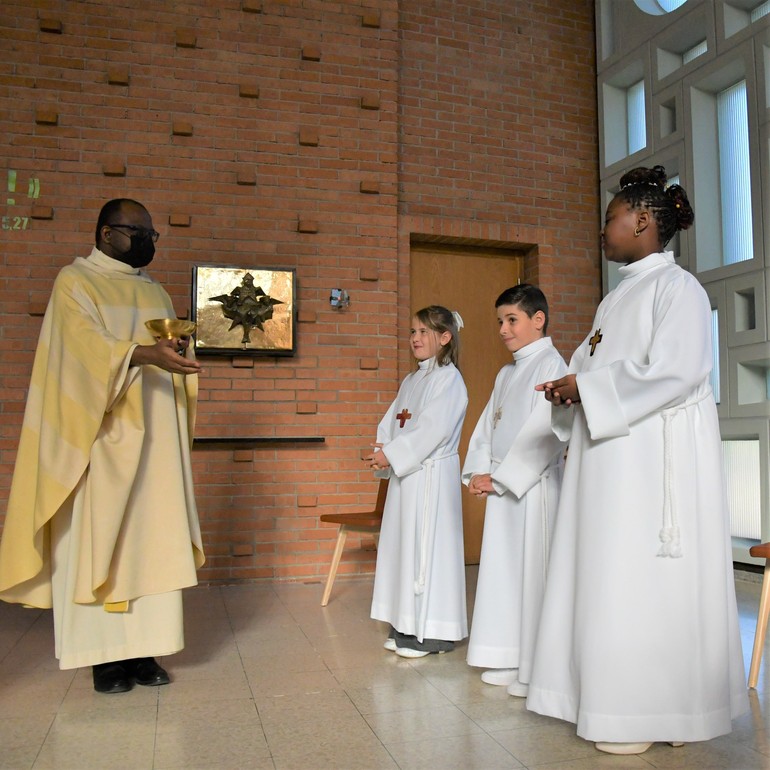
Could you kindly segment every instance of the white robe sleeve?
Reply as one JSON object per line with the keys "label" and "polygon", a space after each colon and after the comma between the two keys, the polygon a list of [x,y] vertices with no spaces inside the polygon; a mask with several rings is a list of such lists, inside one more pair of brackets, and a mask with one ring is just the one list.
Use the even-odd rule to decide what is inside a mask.
{"label": "white robe sleeve", "polygon": [[[571,439],[572,429],[576,406],[567,407],[560,405],[552,405],[551,410],[551,428],[553,432],[559,440],[566,443]],[[589,343],[587,337],[581,345],[575,352],[572,357],[568,369],[568,373],[575,373],[581,369],[584,361]]]}
{"label": "white robe sleeve", "polygon": [[[496,489],[501,486],[520,498],[539,481],[542,475],[563,447],[563,442],[553,431],[551,421],[552,407],[542,394],[536,393],[530,414],[514,440],[504,459],[492,474],[493,483]],[[549,366],[537,378],[540,383],[555,379],[564,375],[566,368],[561,360],[549,362]]]}
{"label": "white robe sleeve", "polygon": [[[392,403],[384,416],[378,425],[376,437],[376,443],[384,445],[391,441],[392,435],[392,429],[395,423],[395,415],[398,399],[397,398]],[[373,475],[377,478],[388,479],[391,477],[391,467],[375,470]]]}
{"label": "white robe sleeve", "polygon": [[655,298],[653,310],[654,323],[653,334],[646,362],[642,364],[623,359],[594,370],[578,373],[577,380],[581,404],[593,440],[628,435],[632,424],[650,414],[675,404],[708,376],[711,368],[711,338],[710,305],[703,289],[691,275],[683,271],[679,277],[662,286],[660,295]]}

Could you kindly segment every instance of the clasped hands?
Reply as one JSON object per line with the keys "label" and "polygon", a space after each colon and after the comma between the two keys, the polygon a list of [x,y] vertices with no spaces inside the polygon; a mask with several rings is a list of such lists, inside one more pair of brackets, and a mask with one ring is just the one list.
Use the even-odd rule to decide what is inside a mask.
{"label": "clasped hands", "polygon": [[568,407],[574,404],[580,403],[580,397],[575,374],[568,374],[563,377],[556,380],[546,382],[535,386],[535,390],[544,393],[546,399],[554,405]]}
{"label": "clasped hands", "polygon": [[374,470],[381,470],[389,468],[390,464],[386,456],[382,451],[382,443],[371,444],[373,450],[371,453],[362,457],[362,459],[368,466]]}
{"label": "clasped hands", "polygon": [[485,497],[489,494],[496,494],[496,491],[493,485],[491,474],[477,474],[472,477],[468,484],[468,490],[470,494],[481,497]]}

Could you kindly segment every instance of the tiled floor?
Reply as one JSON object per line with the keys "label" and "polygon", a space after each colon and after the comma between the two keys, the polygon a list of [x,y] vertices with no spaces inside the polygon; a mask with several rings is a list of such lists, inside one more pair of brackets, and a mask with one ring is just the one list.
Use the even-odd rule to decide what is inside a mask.
{"label": "tiled floor", "polygon": [[[588,770],[610,768],[680,768],[749,770],[770,767],[770,743],[767,714],[770,709],[770,689],[764,665],[759,691],[751,692],[752,712],[736,722],[731,735],[681,748],[657,745],[641,756],[626,758],[601,754],[589,743],[575,737],[574,726],[526,712],[523,701],[508,696],[503,688],[481,684],[478,671],[464,664],[465,646],[450,654],[409,661],[382,650],[386,627],[368,619],[371,581],[338,581],[327,608],[320,608],[321,584],[248,585],[190,590],[186,595],[187,646],[185,651],[164,661],[174,680],[169,687],[135,689],[119,696],[94,693],[89,670],[60,672],[54,659],[50,614],[0,603],[0,768],[26,769],[239,770],[269,768],[306,770],[368,768],[537,768],[541,770]],[[746,664],[751,652],[760,584],[737,580]],[[473,593],[475,570],[469,569],[469,598]]]}

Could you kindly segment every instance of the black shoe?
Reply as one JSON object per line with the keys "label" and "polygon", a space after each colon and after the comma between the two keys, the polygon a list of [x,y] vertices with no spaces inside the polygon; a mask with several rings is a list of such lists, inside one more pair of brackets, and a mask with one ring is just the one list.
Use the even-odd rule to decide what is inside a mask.
{"label": "black shoe", "polygon": [[120,693],[130,691],[133,686],[122,661],[93,665],[93,681],[95,691],[102,693]]}
{"label": "black shoe", "polygon": [[416,636],[403,634],[397,631],[395,633],[395,640],[397,649],[408,649],[420,652],[424,652],[433,654],[438,653],[445,653],[453,650],[455,646],[455,642],[453,641],[425,638],[422,642],[418,641]]}
{"label": "black shoe", "polygon": [[143,686],[155,686],[164,685],[170,683],[170,679],[167,672],[151,657],[126,660],[123,662],[126,668],[128,675],[133,678],[136,683]]}

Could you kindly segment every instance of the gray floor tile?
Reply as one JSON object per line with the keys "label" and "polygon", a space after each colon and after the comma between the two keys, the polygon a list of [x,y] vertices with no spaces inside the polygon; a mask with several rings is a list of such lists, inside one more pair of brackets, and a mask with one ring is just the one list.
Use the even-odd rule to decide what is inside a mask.
{"label": "gray floor tile", "polygon": [[[102,770],[252,770],[404,770],[428,768],[563,770],[722,770],[770,770],[770,658],[763,663],[758,690],[750,692],[751,712],[735,721],[731,735],[677,749],[659,743],[641,756],[618,757],[602,754],[575,735],[575,726],[526,711],[525,702],[480,681],[480,670],[466,666],[466,644],[446,655],[408,661],[382,649],[388,626],[368,619],[372,579],[339,580],[328,607],[320,607],[322,584],[250,584],[192,589],[185,594],[186,649],[162,661],[172,675],[172,685],[107,696],[94,693],[90,670],[60,671],[54,658],[51,613],[0,603],[0,770]],[[736,581],[746,666],[751,654],[759,592],[758,581]],[[468,599],[471,607],[477,570],[468,568]]]}

